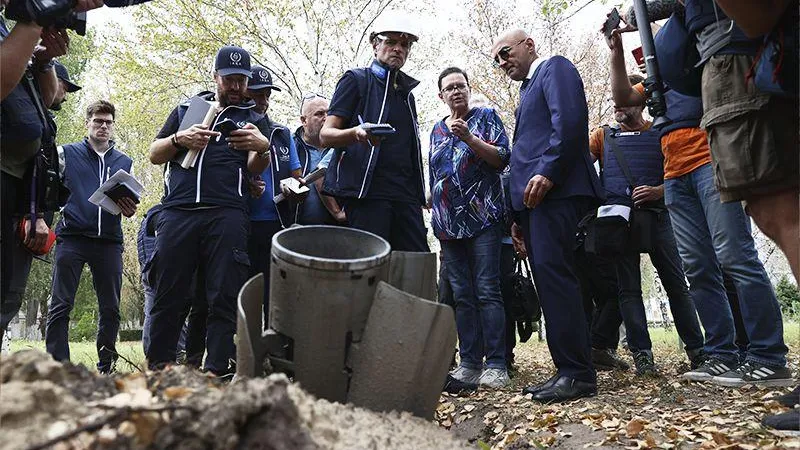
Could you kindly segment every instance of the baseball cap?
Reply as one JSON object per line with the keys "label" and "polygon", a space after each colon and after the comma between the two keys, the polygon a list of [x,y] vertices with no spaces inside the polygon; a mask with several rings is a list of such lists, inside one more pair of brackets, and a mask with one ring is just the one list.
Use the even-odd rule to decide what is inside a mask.
{"label": "baseball cap", "polygon": [[248,52],[241,47],[233,46],[224,46],[217,53],[214,67],[217,73],[221,76],[237,74],[245,75],[249,78],[251,75],[250,71],[251,67],[250,56]]}
{"label": "baseball cap", "polygon": [[79,90],[83,88],[82,87],[72,82],[71,81],[66,67],[58,61],[54,61],[54,67],[56,72],[57,78],[64,82],[66,87],[66,91],[71,93]]}
{"label": "baseball cap", "polygon": [[251,72],[251,78],[248,84],[248,90],[252,90],[271,89],[277,91],[281,91],[280,88],[273,84],[272,76],[269,70],[261,66],[253,65]]}

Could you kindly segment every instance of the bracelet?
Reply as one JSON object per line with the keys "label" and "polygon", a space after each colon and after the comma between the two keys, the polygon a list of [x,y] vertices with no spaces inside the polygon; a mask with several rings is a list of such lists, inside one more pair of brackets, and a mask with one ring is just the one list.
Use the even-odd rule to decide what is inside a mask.
{"label": "bracelet", "polygon": [[188,149],[184,146],[178,143],[177,138],[177,133],[174,133],[171,137],[171,144],[177,149],[181,151],[184,151]]}

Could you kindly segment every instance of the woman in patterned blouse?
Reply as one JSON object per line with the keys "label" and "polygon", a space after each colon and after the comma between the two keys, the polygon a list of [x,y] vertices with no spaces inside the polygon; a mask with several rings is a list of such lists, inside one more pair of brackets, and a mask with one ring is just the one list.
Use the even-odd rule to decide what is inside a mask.
{"label": "woman in patterned blouse", "polygon": [[502,186],[499,175],[508,163],[510,152],[509,141],[502,122],[494,109],[482,107],[469,108],[470,88],[467,74],[459,68],[449,67],[441,73],[438,80],[439,98],[450,108],[450,114],[435,125],[431,133],[429,161],[434,235],[441,241],[446,276],[452,287],[456,305],[456,320],[459,343],[460,364],[450,375],[458,381],[499,389],[509,383],[504,352],[505,320],[500,283],[500,253],[503,230],[504,208]]}

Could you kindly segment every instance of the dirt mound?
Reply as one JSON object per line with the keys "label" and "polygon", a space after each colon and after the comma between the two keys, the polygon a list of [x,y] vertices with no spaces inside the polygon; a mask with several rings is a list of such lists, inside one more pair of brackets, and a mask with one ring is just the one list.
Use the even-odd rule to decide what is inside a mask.
{"label": "dirt mound", "polygon": [[430,422],[401,413],[379,413],[316,399],[281,375],[239,381],[226,385],[214,378],[181,366],[160,371],[108,377],[95,374],[81,366],[53,362],[47,354],[32,350],[19,352],[3,358],[0,364],[0,426],[3,436],[0,449],[31,449],[42,448],[87,449],[268,449],[461,449],[466,445]]}

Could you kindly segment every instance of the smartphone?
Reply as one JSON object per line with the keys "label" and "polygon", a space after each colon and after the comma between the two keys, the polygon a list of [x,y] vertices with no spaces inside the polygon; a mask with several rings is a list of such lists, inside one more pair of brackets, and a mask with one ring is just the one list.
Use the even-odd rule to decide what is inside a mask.
{"label": "smartphone", "polygon": [[381,124],[363,124],[361,125],[365,130],[368,134],[375,136],[384,136],[393,134],[396,132],[395,128],[391,125],[387,123]]}
{"label": "smartphone", "polygon": [[240,129],[237,123],[230,119],[231,118],[227,118],[217,123],[215,128],[224,136],[229,136],[231,132]]}
{"label": "smartphone", "polygon": [[613,30],[618,28],[620,23],[620,16],[617,9],[615,7],[608,16],[607,20],[603,23],[603,32],[606,38],[609,38]]}
{"label": "smartphone", "polygon": [[640,45],[640,47],[633,49],[631,52],[638,66],[639,65],[640,66],[644,64],[644,60],[643,49]]}

